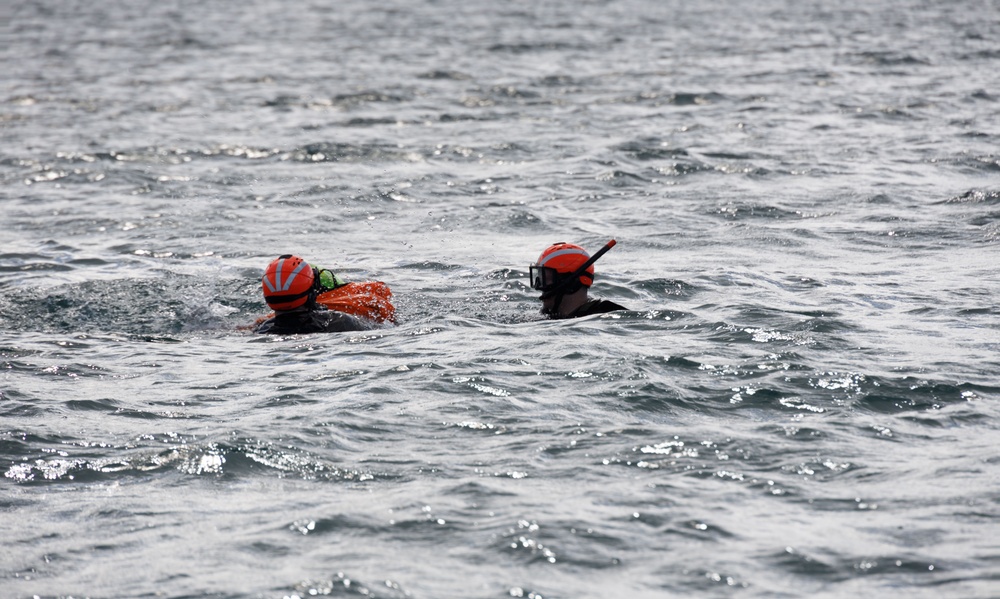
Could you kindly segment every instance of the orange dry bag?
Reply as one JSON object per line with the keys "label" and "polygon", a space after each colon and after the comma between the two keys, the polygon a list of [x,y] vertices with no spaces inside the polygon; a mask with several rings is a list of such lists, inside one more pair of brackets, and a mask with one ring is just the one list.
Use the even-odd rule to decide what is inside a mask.
{"label": "orange dry bag", "polygon": [[392,292],[385,283],[377,281],[370,282],[350,282],[331,290],[319,294],[316,299],[317,303],[325,306],[329,309],[370,319],[379,322],[395,322],[395,308],[391,302]]}

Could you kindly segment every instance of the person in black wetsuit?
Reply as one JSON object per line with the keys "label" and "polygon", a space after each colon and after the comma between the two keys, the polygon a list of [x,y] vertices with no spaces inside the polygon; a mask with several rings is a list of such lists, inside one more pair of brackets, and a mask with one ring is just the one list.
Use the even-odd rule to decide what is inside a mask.
{"label": "person in black wetsuit", "polygon": [[329,332],[360,331],[374,328],[374,323],[352,315],[328,309],[315,301],[319,293],[343,284],[331,271],[311,267],[300,256],[284,255],[271,262],[262,277],[263,296],[275,315],[257,324],[253,332],[265,334],[295,334]]}
{"label": "person in black wetsuit", "polygon": [[593,262],[614,245],[613,240],[593,258],[580,246],[563,242],[555,243],[542,252],[537,262],[529,267],[529,274],[532,288],[542,292],[541,299],[543,306],[541,312],[554,319],[573,318],[628,309],[618,304],[604,299],[588,299],[589,287],[593,284],[594,274]]}

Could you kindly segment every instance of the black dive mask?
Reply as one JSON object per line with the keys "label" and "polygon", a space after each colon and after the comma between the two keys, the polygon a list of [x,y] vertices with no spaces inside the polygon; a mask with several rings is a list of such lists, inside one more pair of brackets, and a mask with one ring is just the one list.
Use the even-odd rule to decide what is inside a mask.
{"label": "black dive mask", "polygon": [[543,292],[549,289],[558,282],[559,274],[555,269],[547,267],[533,265],[529,267],[529,274],[530,284],[532,288]]}

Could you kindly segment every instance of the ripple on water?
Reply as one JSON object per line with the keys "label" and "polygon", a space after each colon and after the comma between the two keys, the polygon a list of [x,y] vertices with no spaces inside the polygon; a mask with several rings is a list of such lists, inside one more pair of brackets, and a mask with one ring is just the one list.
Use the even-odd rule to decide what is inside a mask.
{"label": "ripple on water", "polygon": [[[997,358],[994,245],[1000,238],[997,185],[995,17],[983,2],[786,3],[612,3],[342,2],[297,8],[263,0],[227,12],[214,3],[20,3],[4,39],[12,57],[0,75],[11,91],[0,109],[5,248],[0,253],[0,470],[4,471],[9,594],[29,596],[83,588],[96,595],[441,597],[872,596],[994,596]],[[258,276],[271,256],[289,252],[393,287],[401,324],[358,334],[263,338],[238,329],[264,314]],[[594,292],[632,310],[563,323],[541,320],[525,267],[555,238],[595,248],[613,236],[620,245],[599,263]]]}

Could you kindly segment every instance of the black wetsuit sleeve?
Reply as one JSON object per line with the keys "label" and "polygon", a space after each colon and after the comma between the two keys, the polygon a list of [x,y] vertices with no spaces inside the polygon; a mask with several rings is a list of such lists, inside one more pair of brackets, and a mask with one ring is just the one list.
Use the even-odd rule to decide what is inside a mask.
{"label": "black wetsuit sleeve", "polygon": [[614,302],[603,300],[594,299],[587,302],[569,316],[574,318],[617,311],[626,310],[628,309]]}
{"label": "black wetsuit sleeve", "polygon": [[323,326],[323,332],[330,332],[361,331],[371,329],[374,325],[369,321],[345,313],[334,311],[328,311],[323,314],[326,321]]}
{"label": "black wetsuit sleeve", "polygon": [[273,317],[265,320],[261,322],[254,327],[254,333],[259,334],[268,334],[272,333],[273,328],[275,319]]}

